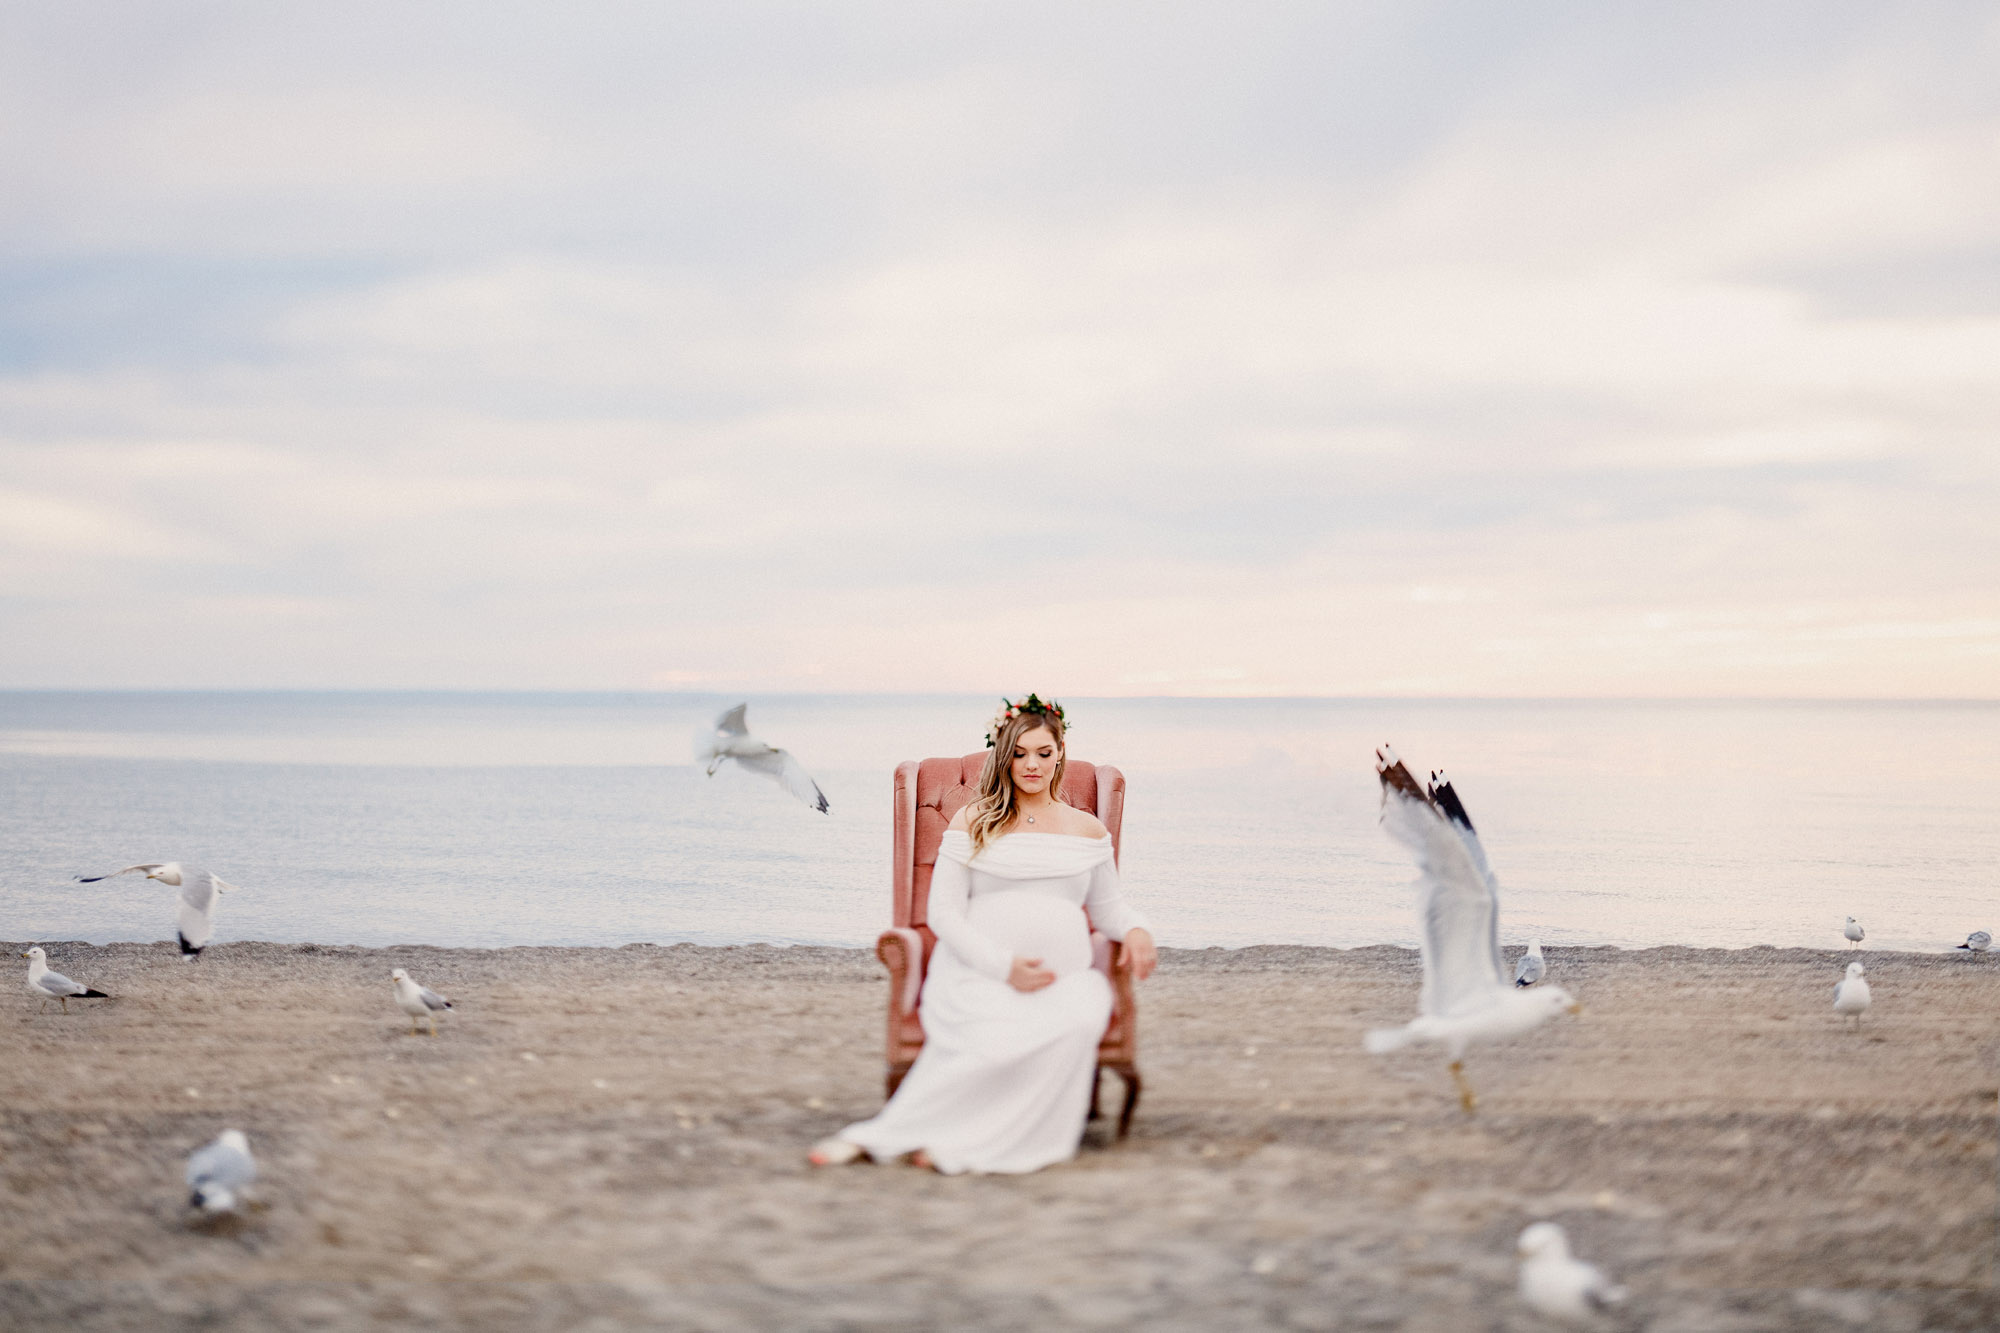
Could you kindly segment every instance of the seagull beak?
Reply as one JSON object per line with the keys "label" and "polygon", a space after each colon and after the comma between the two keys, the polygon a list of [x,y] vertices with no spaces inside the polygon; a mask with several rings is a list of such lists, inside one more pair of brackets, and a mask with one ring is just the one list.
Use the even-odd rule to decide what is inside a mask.
{"label": "seagull beak", "polygon": [[1584,1011],[1581,1002],[1572,1002],[1567,1008],[1567,1012],[1572,1015],[1581,1015]]}

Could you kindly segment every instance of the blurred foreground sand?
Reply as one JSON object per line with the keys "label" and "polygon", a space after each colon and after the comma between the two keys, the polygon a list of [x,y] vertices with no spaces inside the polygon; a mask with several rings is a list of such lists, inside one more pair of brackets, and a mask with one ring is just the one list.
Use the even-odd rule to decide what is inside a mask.
{"label": "blurred foreground sand", "polygon": [[[879,1105],[883,972],[865,952],[771,947],[462,950],[226,944],[183,966],[167,946],[50,946],[51,965],[118,997],[43,1015],[14,979],[0,1011],[0,1328],[53,1320],[71,1329],[441,1328],[1411,1328],[1511,1330],[1539,1327],[1513,1299],[1512,1239],[1528,1221],[1551,1217],[1635,1292],[1617,1327],[1689,1330],[2000,1327],[1995,1295],[1996,1050],[2000,957],[1864,953],[1876,1004],[1857,1036],[1830,1012],[1843,951],[1549,950],[1551,977],[1584,1000],[1586,1014],[1468,1062],[1482,1111],[1464,1117],[1434,1052],[1366,1057],[1359,1034],[1415,1011],[1416,957],[1396,948],[1170,951],[1140,1000],[1146,1092],[1131,1140],[1111,1147],[1094,1127],[1077,1162],[1025,1178],[944,1178],[899,1164],[813,1172],[802,1161],[809,1143]],[[230,1124],[247,1130],[265,1168],[259,1212],[204,1232],[188,1225],[179,1174],[187,1151]],[[398,965],[458,1002],[437,1039],[409,1036],[387,976]]]}

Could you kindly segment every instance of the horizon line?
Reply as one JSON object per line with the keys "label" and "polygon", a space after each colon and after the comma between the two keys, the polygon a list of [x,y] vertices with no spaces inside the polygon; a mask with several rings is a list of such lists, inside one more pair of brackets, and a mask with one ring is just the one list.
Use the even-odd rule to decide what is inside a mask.
{"label": "horizon line", "polygon": [[[947,699],[986,698],[988,690],[923,691],[770,689],[766,690],[593,686],[589,687],[477,686],[36,686],[0,685],[0,695],[301,695],[316,694],[365,695],[604,696],[631,695],[690,698],[733,697],[860,699]],[[2000,696],[1921,695],[1592,694],[1215,694],[1075,694],[1069,697],[1097,702],[1161,702],[1553,703],[1876,704],[1975,705],[2000,704]]]}

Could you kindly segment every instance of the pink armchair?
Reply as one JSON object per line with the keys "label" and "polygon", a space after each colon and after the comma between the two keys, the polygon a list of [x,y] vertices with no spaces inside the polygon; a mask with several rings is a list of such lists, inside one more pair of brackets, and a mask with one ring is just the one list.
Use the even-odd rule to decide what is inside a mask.
{"label": "pink armchair", "polygon": [[[890,973],[886,1053],[886,1094],[893,1095],[921,1049],[925,1038],[917,1009],[921,987],[936,938],[926,922],[929,888],[943,833],[958,810],[973,798],[985,757],[982,753],[957,758],[936,758],[900,763],[894,778],[893,925],[878,939],[877,954]],[[1116,1132],[1121,1140],[1127,1134],[1143,1087],[1137,1065],[1136,1009],[1131,974],[1118,965],[1123,947],[1092,931],[1095,965],[1109,975],[1114,993],[1114,1010],[1098,1052],[1098,1076],[1108,1067],[1122,1078],[1125,1094]],[[1125,781],[1119,769],[1071,759],[1066,766],[1061,794],[1067,803],[1096,815],[1113,838],[1114,858],[1121,852]],[[1092,1117],[1098,1115],[1094,1087]]]}

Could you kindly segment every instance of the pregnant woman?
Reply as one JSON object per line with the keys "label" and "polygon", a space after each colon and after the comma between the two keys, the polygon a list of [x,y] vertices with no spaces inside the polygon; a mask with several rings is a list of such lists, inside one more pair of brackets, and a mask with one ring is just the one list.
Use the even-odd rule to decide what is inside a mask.
{"label": "pregnant woman", "polygon": [[1063,710],[1032,695],[996,716],[977,797],[960,811],[944,834],[929,893],[929,923],[939,939],[919,1002],[926,1043],[897,1092],[880,1113],[815,1146],[809,1158],[816,1166],[902,1156],[944,1172],[1026,1173],[1075,1155],[1089,1109],[1096,1053],[1112,1010],[1109,980],[1091,966],[1090,926],[1123,943],[1122,962],[1142,981],[1154,971],[1157,953],[1143,918],[1120,897],[1111,838],[1097,818],[1057,799],[1065,763]]}

